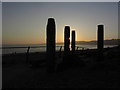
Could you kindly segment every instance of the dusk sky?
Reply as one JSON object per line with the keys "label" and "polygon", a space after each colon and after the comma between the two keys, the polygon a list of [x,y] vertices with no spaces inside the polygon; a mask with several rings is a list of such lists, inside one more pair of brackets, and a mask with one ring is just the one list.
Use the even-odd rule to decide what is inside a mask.
{"label": "dusk sky", "polygon": [[97,38],[97,25],[102,24],[106,25],[105,26],[105,39],[117,39],[118,37],[118,3],[116,2],[74,2],[76,3],[70,2],[72,3],[68,2],[44,2],[46,3],[40,2],[35,3],[33,2],[20,2],[14,3],[10,2],[2,3],[2,37],[3,35],[2,41],[3,39],[3,44],[38,44],[45,43],[46,41],[46,29],[47,21],[49,17],[53,17],[55,19],[56,25],[56,41],[59,42],[63,42],[64,40],[64,29],[65,25],[69,25],[71,29],[71,31],[74,30],[76,31],[76,40],[79,41],[87,41],[96,40]]}

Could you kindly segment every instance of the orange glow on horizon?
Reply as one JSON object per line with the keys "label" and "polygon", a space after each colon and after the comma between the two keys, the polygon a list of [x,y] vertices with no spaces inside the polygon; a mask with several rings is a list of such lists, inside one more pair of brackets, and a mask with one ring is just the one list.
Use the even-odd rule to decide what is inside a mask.
{"label": "orange glow on horizon", "polygon": [[[38,42],[33,41],[29,42],[19,42],[21,41],[17,42],[10,41],[6,42],[8,41],[4,42],[3,40],[2,44],[4,45],[4,44],[8,45],[6,44],[10,45],[8,44],[13,45],[26,45],[39,44],[46,44],[46,42],[43,42],[41,43],[37,41]],[[76,42],[79,41],[97,41],[94,39],[90,40],[76,40]],[[56,43],[64,43],[64,41],[56,41]],[[111,40],[111,38],[109,39],[104,39],[107,40]],[[70,40],[70,42],[71,42],[71,41]]]}

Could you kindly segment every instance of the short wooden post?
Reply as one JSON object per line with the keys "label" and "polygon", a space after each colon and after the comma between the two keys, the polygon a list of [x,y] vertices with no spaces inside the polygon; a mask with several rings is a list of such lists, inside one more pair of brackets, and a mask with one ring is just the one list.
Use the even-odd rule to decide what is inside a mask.
{"label": "short wooden post", "polygon": [[72,45],[71,46],[73,55],[75,52],[75,31],[72,31]]}
{"label": "short wooden post", "polygon": [[98,58],[102,60],[103,58],[103,54],[104,42],[104,26],[102,25],[98,25],[98,37],[97,44],[98,54]]}
{"label": "short wooden post", "polygon": [[29,55],[30,45],[27,50],[26,57],[26,63],[29,63]]}
{"label": "short wooden post", "polygon": [[70,27],[69,26],[65,26],[64,33],[64,56],[67,56],[68,55],[70,51],[70,46],[69,48],[70,44]]}
{"label": "short wooden post", "polygon": [[61,45],[59,52],[59,58],[63,57],[61,55],[62,51],[62,47]]}

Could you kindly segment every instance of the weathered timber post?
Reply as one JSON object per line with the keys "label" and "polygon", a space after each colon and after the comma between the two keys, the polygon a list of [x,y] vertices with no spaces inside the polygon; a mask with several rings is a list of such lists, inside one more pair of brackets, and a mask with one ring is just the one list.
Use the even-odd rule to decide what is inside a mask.
{"label": "weathered timber post", "polygon": [[[103,54],[104,42],[104,26],[102,25],[98,25],[98,38],[97,43],[98,55],[99,60],[101,61],[103,59]],[[100,60],[100,59],[101,59],[101,60]]]}
{"label": "weathered timber post", "polygon": [[54,72],[55,70],[55,43],[56,39],[55,41],[56,33],[55,35],[56,31],[55,22],[54,18],[50,18],[48,19],[47,28],[47,50],[46,48],[47,52],[47,72]]}
{"label": "weathered timber post", "polygon": [[75,52],[75,31],[72,31],[72,45],[71,46],[73,55]]}
{"label": "weathered timber post", "polygon": [[64,33],[64,56],[67,56],[68,55],[70,51],[70,46],[69,48],[70,44],[70,27],[69,26],[65,26]]}
{"label": "weathered timber post", "polygon": [[61,45],[59,52],[59,58],[63,57],[62,56],[62,47]]}
{"label": "weathered timber post", "polygon": [[118,3],[118,45],[120,48],[120,0]]}
{"label": "weathered timber post", "polygon": [[27,50],[26,57],[26,63],[29,63],[29,53],[30,47],[29,45]]}

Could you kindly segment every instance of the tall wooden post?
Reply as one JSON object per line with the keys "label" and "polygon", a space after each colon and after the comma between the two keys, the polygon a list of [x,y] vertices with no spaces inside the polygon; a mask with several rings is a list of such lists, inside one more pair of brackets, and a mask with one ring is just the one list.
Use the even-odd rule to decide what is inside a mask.
{"label": "tall wooden post", "polygon": [[55,22],[54,18],[50,18],[48,19],[47,28],[47,71],[50,72],[54,72],[55,70],[55,40],[56,42],[55,38],[56,34],[55,35],[56,31]]}
{"label": "tall wooden post", "polygon": [[75,31],[72,31],[72,43],[71,47],[72,49],[72,53],[76,52],[75,51]]}
{"label": "tall wooden post", "polygon": [[98,39],[97,44],[98,54],[98,58],[101,59],[102,59],[103,55],[104,42],[104,26],[102,25],[98,25]]}
{"label": "tall wooden post", "polygon": [[68,55],[70,51],[70,46],[69,48],[70,44],[70,27],[69,26],[65,26],[64,33],[64,55],[67,56]]}
{"label": "tall wooden post", "polygon": [[[120,50],[120,0],[118,3],[118,50]],[[120,57],[120,52],[119,55]]]}

